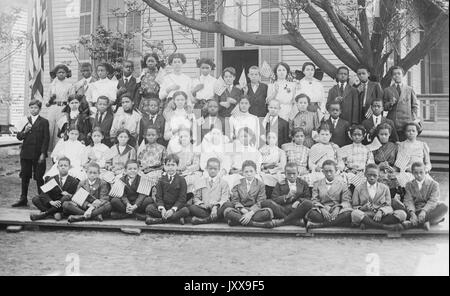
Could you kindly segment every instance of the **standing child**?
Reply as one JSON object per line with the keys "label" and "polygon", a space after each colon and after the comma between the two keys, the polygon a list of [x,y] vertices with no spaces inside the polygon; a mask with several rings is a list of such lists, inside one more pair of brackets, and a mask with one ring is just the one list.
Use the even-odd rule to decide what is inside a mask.
{"label": "standing child", "polygon": [[221,164],[219,158],[210,158],[207,162],[206,170],[208,173],[208,177],[202,177],[200,184],[194,194],[193,205],[189,206],[190,215],[193,216],[192,221],[192,225],[211,223],[224,218],[224,212],[226,208],[231,207],[231,203],[229,201],[230,190],[227,182],[222,179],[219,174],[221,168]]}
{"label": "standing child", "polygon": [[322,80],[315,77],[319,77],[316,67],[313,63],[309,62],[305,62],[302,66],[302,72],[304,76],[297,84],[297,93],[302,93],[307,95],[311,99],[311,103],[308,107],[308,111],[317,112],[320,120],[322,120],[323,116],[327,113],[325,101],[324,89],[322,84],[320,80]]}
{"label": "standing child", "polygon": [[448,211],[448,206],[439,201],[440,197],[439,183],[434,180],[429,176],[426,175],[426,168],[424,164],[420,162],[416,162],[412,164],[411,169],[414,176],[414,180],[406,184],[406,192],[404,200],[406,210],[408,214],[408,221],[404,221],[404,227],[409,228],[414,227],[419,225],[423,226],[426,230],[430,230],[430,225],[434,225],[443,221]]}
{"label": "standing child", "polygon": [[179,159],[176,155],[170,154],[165,159],[164,167],[165,173],[160,179],[156,187],[156,202],[148,205],[146,209],[147,217],[145,223],[148,225],[165,223],[170,222],[174,222],[184,224],[184,218],[189,215],[189,210],[186,206],[187,185],[185,179],[177,173],[179,163]]}
{"label": "standing child", "polygon": [[280,103],[277,99],[272,99],[268,104],[268,109],[269,111],[262,121],[260,146],[265,144],[267,136],[269,132],[273,132],[277,133],[277,144],[280,148],[286,143],[290,142],[289,131],[289,123],[278,115],[280,110]]}
{"label": "standing child", "polygon": [[399,141],[404,141],[407,137],[404,131],[405,124],[410,121],[419,122],[419,104],[413,88],[403,83],[404,70],[399,66],[394,66],[390,69],[393,81],[393,84],[385,89],[383,99],[385,103],[384,108],[388,111],[387,118],[392,120],[395,124],[396,129],[399,136]]}
{"label": "standing child", "polygon": [[364,145],[370,144],[376,138],[377,134],[377,127],[381,124],[386,123],[392,127],[392,131],[390,134],[390,141],[394,143],[398,142],[398,137],[395,125],[393,121],[389,119],[382,116],[383,108],[383,103],[382,99],[374,99],[371,104],[371,111],[372,115],[368,118],[363,121],[362,124],[366,130],[367,134],[363,141]]}
{"label": "standing child", "polygon": [[61,214],[63,210],[62,205],[65,201],[69,201],[74,193],[76,192],[77,186],[79,181],[75,178],[69,175],[69,171],[71,164],[70,159],[66,157],[61,157],[57,163],[57,175],[45,179],[45,185],[53,188],[48,188],[42,193],[32,199],[33,204],[40,210],[40,214],[30,214],[30,220],[34,221],[44,219],[49,216],[53,216],[58,221],[62,219],[62,215]]}
{"label": "standing child", "polygon": [[372,117],[372,112],[371,108],[373,100],[382,100],[383,96],[383,91],[381,87],[380,83],[369,80],[370,74],[369,68],[363,65],[359,65],[357,71],[357,75],[360,82],[357,88],[361,105],[361,117],[360,121],[363,121]]}
{"label": "standing child", "polygon": [[97,65],[97,72],[98,80],[91,84],[86,93],[86,99],[90,105],[94,105],[98,97],[103,96],[108,97],[110,105],[115,104],[117,97],[117,80],[112,80],[108,78],[108,74],[109,76],[112,68],[109,64],[105,63],[101,63]]}
{"label": "standing child", "polygon": [[[145,209],[152,201],[149,196],[152,187],[148,186],[145,190],[140,188],[141,182],[144,182],[143,177],[139,175],[139,168],[136,160],[128,160],[125,165],[125,175],[114,183],[111,189],[110,196],[112,197],[111,202],[112,209],[111,216],[112,219],[122,219],[133,216],[140,220],[145,219]],[[113,192],[115,196],[111,196]]]}
{"label": "standing child", "polygon": [[114,116],[109,105],[109,98],[105,96],[101,96],[97,98],[96,108],[96,112],[91,119],[91,125],[93,129],[99,127],[102,132],[104,136],[102,142],[110,148],[113,144],[111,140],[110,132],[114,118]]}
{"label": "standing child", "polygon": [[80,71],[82,75],[83,78],[74,84],[73,88],[73,93],[79,95],[84,96],[89,88],[91,83],[95,82],[96,80],[92,75],[92,64],[87,62],[86,63],[82,63],[80,66]]}
{"label": "standing child", "polygon": [[313,205],[311,201],[311,195],[308,184],[304,181],[298,178],[298,174],[297,165],[294,163],[288,163],[285,168],[285,174],[286,178],[277,183],[270,199],[265,200],[261,203],[262,207],[272,209],[274,216],[277,220],[273,220],[274,227],[279,226],[292,224],[305,227],[303,219],[312,207]]}
{"label": "standing child", "polygon": [[268,228],[273,227],[271,220],[273,219],[273,211],[269,208],[261,208],[261,202],[266,199],[265,188],[265,184],[256,178],[256,165],[253,161],[247,160],[242,165],[242,169],[244,178],[240,180],[240,183],[233,188],[231,194],[231,202],[234,207],[227,208],[224,212],[224,216],[230,226],[234,226],[238,225]]}
{"label": "standing child", "polygon": [[146,132],[146,136],[145,140],[142,144],[137,157],[138,162],[141,172],[147,176],[151,181],[152,185],[156,185],[156,184],[162,173],[164,159],[166,155],[166,151],[165,147],[157,143],[157,140],[159,136],[156,127],[149,127]]}
{"label": "standing child", "polygon": [[194,102],[194,108],[198,110],[202,113],[205,113],[207,103],[214,98],[214,86],[217,80],[216,78],[211,75],[211,71],[215,70],[215,65],[211,59],[207,58],[202,58],[197,61],[197,66],[200,70],[200,74],[199,77],[193,80],[193,86],[192,93]]}
{"label": "standing child", "polygon": [[280,109],[279,116],[285,120],[289,121],[293,112],[294,103],[294,99],[296,87],[296,83],[291,81],[290,73],[290,69],[289,65],[283,62],[280,62],[275,66],[274,71],[275,81],[268,86],[267,103],[268,103],[273,99],[277,99],[280,103]]}
{"label": "standing child", "polygon": [[260,151],[262,157],[261,170],[261,177],[266,186],[273,187],[280,181],[286,177],[282,174],[286,165],[287,160],[286,153],[282,149],[277,146],[277,135],[274,131],[268,134],[267,145],[263,146]]}
{"label": "standing child", "polygon": [[329,90],[328,95],[327,104],[333,101],[338,100],[340,101],[342,107],[342,111],[341,118],[347,121],[351,124],[359,124],[361,119],[361,115],[360,104],[359,99],[358,90],[351,86],[349,82],[349,69],[344,66],[338,67],[336,80],[338,84],[334,86]]}
{"label": "standing child", "polygon": [[259,118],[262,118],[266,116],[267,112],[266,100],[268,88],[267,84],[260,82],[261,77],[259,68],[256,66],[251,66],[248,73],[248,77],[250,80],[250,85],[243,89],[246,94],[247,98],[248,97],[250,105],[249,113]]}
{"label": "standing child", "polygon": [[284,144],[282,148],[286,153],[287,158],[287,162],[291,163],[295,163],[297,165],[298,175],[300,176],[304,175],[308,173],[308,159],[309,149],[305,146],[303,144],[305,137],[304,132],[302,128],[294,128],[291,132],[292,142]]}
{"label": "standing child", "polygon": [[255,135],[258,140],[260,136],[260,125],[259,118],[249,113],[250,103],[247,97],[243,96],[238,104],[239,111],[232,115],[230,119],[229,118],[230,128],[231,134],[233,139],[237,137],[237,132],[242,128],[246,127],[251,130]]}
{"label": "standing child", "polygon": [[316,131],[319,126],[319,122],[318,113],[309,111],[307,109],[310,104],[310,99],[307,95],[303,94],[298,94],[295,98],[297,105],[298,113],[294,117],[289,123],[290,130],[293,130],[295,128],[302,128],[305,133],[305,138],[304,145],[309,148],[313,146],[315,142],[313,139],[317,133]]}
{"label": "standing child", "polygon": [[399,143],[398,155],[402,155],[408,159],[408,161],[405,168],[400,168],[401,170],[403,169],[408,172],[412,172],[411,167],[414,162],[420,162],[424,164],[426,173],[430,172],[432,167],[430,160],[430,151],[429,146],[425,142],[417,140],[418,133],[419,127],[416,122],[407,122],[404,127],[404,133],[406,136],[406,140]]}
{"label": "standing child", "polygon": [[201,140],[203,141],[205,135],[209,133],[212,129],[217,129],[221,130],[224,135],[227,130],[228,133],[229,129],[225,125],[226,123],[224,118],[219,116],[218,114],[219,110],[219,105],[217,101],[213,100],[209,100],[207,103],[206,107],[207,109],[207,113],[205,117],[201,120],[199,122],[201,125]]}
{"label": "standing child", "polygon": [[329,125],[332,136],[330,141],[340,147],[342,147],[346,145],[351,144],[351,140],[348,136],[348,131],[351,126],[349,122],[341,118],[340,119],[341,111],[341,104],[337,101],[333,101],[328,104],[328,110],[330,117],[324,122]]}
{"label": "standing child", "polygon": [[242,90],[237,87],[233,85],[236,77],[236,70],[232,67],[228,67],[223,70],[222,75],[223,79],[225,83],[225,89],[220,96],[215,93],[215,98],[219,103],[219,116],[226,118],[230,117],[233,110],[240,100],[243,95]]}
{"label": "standing child", "polygon": [[137,111],[133,109],[134,104],[130,94],[126,93],[121,96],[121,101],[123,112],[117,112],[114,116],[114,118],[110,132],[110,137],[116,137],[118,130],[122,129],[126,129],[130,132],[130,137],[129,144],[136,148],[137,144],[139,130],[139,126],[141,119],[141,115]]}
{"label": "standing child", "polygon": [[93,219],[91,220],[103,221],[103,216],[109,215],[111,208],[108,193],[110,188],[108,183],[100,179],[100,166],[94,162],[90,162],[87,167],[87,179],[79,183],[78,186],[77,191],[81,189],[89,194],[81,206],[74,200],[66,201],[62,204],[64,214],[68,216],[68,222],[70,223],[88,220]]}
{"label": "standing child", "polygon": [[191,99],[192,81],[190,77],[183,73],[183,66],[186,62],[186,56],[182,53],[174,53],[169,56],[168,61],[169,67],[170,65],[173,71],[169,74],[165,75],[162,82],[159,94],[160,99],[164,102],[164,107],[169,107],[169,102],[173,99],[175,91],[182,91],[188,95],[188,103],[191,107]]}
{"label": "standing child", "polygon": [[124,172],[125,164],[130,160],[136,160],[136,149],[128,144],[130,138],[130,134],[128,130],[124,129],[120,129],[117,133],[116,144],[111,147],[108,152],[106,164],[106,169],[113,172],[116,178],[120,178]]}
{"label": "standing child", "polygon": [[135,109],[140,111],[140,107],[141,97],[139,90],[140,86],[135,77],[133,77],[134,65],[133,61],[125,60],[123,62],[122,73],[122,77],[118,80],[117,91],[117,103],[116,107],[118,108],[121,104],[120,98],[123,94],[128,93],[133,101],[133,105]]}
{"label": "standing child", "polygon": [[21,129],[17,135],[17,139],[23,141],[20,153],[20,161],[21,169],[20,173],[21,181],[21,194],[18,202],[14,203],[11,207],[17,207],[26,206],[28,202],[27,197],[29,184],[32,177],[36,180],[39,195],[42,193],[40,188],[44,183],[43,178],[46,168],[46,162],[49,140],[49,124],[47,120],[39,115],[40,111],[42,107],[42,103],[38,100],[31,100],[29,103],[29,108],[30,116],[27,117]]}
{"label": "standing child", "polygon": [[83,110],[81,104],[83,100],[83,96],[73,94],[68,97],[68,105],[62,110],[63,116],[58,122],[58,137],[60,138],[67,139],[67,134],[70,129],[75,128],[79,131],[79,135],[78,140],[84,144],[88,144],[88,135],[92,129],[91,125],[91,121],[89,117],[89,110]]}
{"label": "standing child", "polygon": [[168,142],[163,139],[165,128],[165,120],[163,115],[159,114],[160,106],[160,102],[159,98],[154,95],[149,97],[144,97],[142,100],[142,117],[139,126],[139,139],[138,143],[141,144],[145,138],[147,129],[151,127],[155,128],[157,132],[158,136],[157,143],[166,147]]}
{"label": "standing child", "polygon": [[322,168],[325,177],[315,183],[312,192],[312,197],[313,209],[307,213],[308,224],[306,225],[307,229],[335,226],[350,226],[351,222],[351,214],[352,210],[351,205],[351,194],[345,182],[338,178],[336,178],[337,166],[333,160],[327,160],[323,161]]}
{"label": "standing child", "polygon": [[378,182],[379,173],[379,169],[377,165],[372,163],[367,165],[365,169],[365,176],[367,181],[357,186],[354,191],[352,201],[353,210],[351,214],[352,220],[352,224],[359,225],[363,230],[367,225],[367,227],[397,231],[403,230],[402,222],[406,219],[406,213],[402,210],[396,210],[394,211],[391,205],[391,198],[389,188],[384,184]]}

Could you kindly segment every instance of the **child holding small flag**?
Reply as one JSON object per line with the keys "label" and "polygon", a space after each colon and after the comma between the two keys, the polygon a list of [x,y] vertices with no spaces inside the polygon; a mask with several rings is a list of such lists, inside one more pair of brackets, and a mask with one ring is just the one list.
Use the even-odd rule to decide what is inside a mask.
{"label": "child holding small flag", "polygon": [[258,117],[258,118],[265,117],[268,111],[267,109],[266,100],[268,88],[267,84],[260,82],[261,78],[259,68],[256,66],[250,66],[248,73],[248,77],[250,80],[250,84],[243,88],[245,94],[246,94],[250,102],[250,106],[249,113]]}
{"label": "child holding small flag", "polygon": [[371,111],[372,115],[366,119],[363,120],[362,125],[366,128],[367,134],[363,141],[364,145],[370,144],[376,138],[377,134],[377,127],[381,124],[385,123],[389,124],[392,128],[392,132],[390,134],[390,141],[394,143],[398,142],[398,135],[393,121],[389,119],[382,116],[383,108],[383,103],[382,99],[377,98],[372,100],[371,107]]}
{"label": "child holding small flag", "polygon": [[197,66],[200,70],[200,74],[199,77],[193,80],[193,87],[192,92],[194,103],[194,109],[201,109],[202,113],[206,111],[205,108],[208,101],[214,98],[214,86],[218,80],[210,74],[215,69],[215,65],[211,59],[207,58],[202,58],[197,61]]}
{"label": "child holding small flag", "polygon": [[357,88],[359,95],[359,99],[361,103],[361,121],[372,118],[373,113],[372,102],[375,100],[382,100],[383,96],[383,91],[381,87],[380,83],[369,80],[370,75],[370,71],[368,67],[364,65],[359,65],[357,71],[357,75],[360,82]]}
{"label": "child holding small flag", "polygon": [[308,173],[308,159],[309,149],[305,146],[303,144],[305,138],[305,134],[303,128],[294,128],[291,133],[292,142],[284,144],[281,148],[285,151],[287,158],[287,162],[291,163],[295,163],[297,165],[298,175],[300,176],[304,175]]}
{"label": "child holding small flag", "polygon": [[149,127],[146,132],[146,137],[139,150],[137,158],[140,167],[140,171],[144,174],[151,180],[152,184],[156,185],[163,171],[163,164],[166,154],[166,148],[156,142],[159,136],[156,127]]}
{"label": "child holding small flag", "polygon": [[219,116],[224,117],[230,117],[233,110],[237,104],[240,100],[243,94],[242,90],[235,86],[233,84],[236,77],[236,70],[232,67],[228,67],[223,70],[222,75],[223,79],[225,83],[223,91],[219,95],[216,91],[215,99],[219,101]]}
{"label": "child holding small flag", "polygon": [[111,208],[108,194],[110,189],[109,184],[100,178],[100,166],[94,162],[90,162],[87,166],[86,173],[87,171],[87,179],[79,183],[77,190],[70,201],[65,201],[62,205],[64,214],[68,215],[68,222],[70,223],[92,219],[99,221],[103,221],[103,216],[109,215]]}
{"label": "child holding small flag", "polygon": [[115,177],[116,176],[122,177],[124,171],[125,163],[129,160],[136,160],[136,149],[128,144],[130,138],[130,134],[128,130],[124,129],[117,130],[116,144],[111,147],[108,152],[106,157],[106,169],[114,173]]}
{"label": "child holding small flag", "polygon": [[52,215],[58,221],[62,219],[62,215],[61,214],[63,210],[62,205],[65,201],[69,201],[74,193],[76,192],[77,186],[79,181],[75,178],[69,175],[69,171],[71,164],[70,158],[65,157],[60,157],[57,163],[58,174],[55,176],[46,178],[44,186],[41,186],[42,193],[32,199],[33,204],[42,212],[30,215],[30,220],[34,221],[44,219]]}
{"label": "child holding small flag", "polygon": [[135,216],[139,220],[145,219],[145,209],[152,201],[149,196],[151,192],[151,182],[145,177],[139,175],[139,167],[136,160],[128,160],[125,166],[125,175],[114,183],[110,192],[112,210],[111,215],[111,219],[122,219]]}

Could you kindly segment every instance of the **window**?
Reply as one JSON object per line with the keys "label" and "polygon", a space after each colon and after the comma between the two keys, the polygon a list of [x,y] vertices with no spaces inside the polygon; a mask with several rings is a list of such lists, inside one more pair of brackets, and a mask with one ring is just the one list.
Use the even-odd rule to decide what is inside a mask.
{"label": "window", "polygon": [[427,94],[449,94],[449,38],[448,34],[445,34],[440,43],[432,49],[430,53],[425,57],[422,63],[422,93]]}
{"label": "window", "polygon": [[[214,21],[215,19],[215,5],[214,0],[201,0],[201,21],[203,22],[210,21]],[[213,48],[215,44],[215,33],[201,32],[200,35],[200,47],[203,48]]]}
{"label": "window", "polygon": [[260,30],[261,34],[271,34],[275,35],[280,33],[280,14],[279,9],[280,11],[279,5],[277,0],[265,0],[261,2],[261,15],[260,20],[261,18]]}

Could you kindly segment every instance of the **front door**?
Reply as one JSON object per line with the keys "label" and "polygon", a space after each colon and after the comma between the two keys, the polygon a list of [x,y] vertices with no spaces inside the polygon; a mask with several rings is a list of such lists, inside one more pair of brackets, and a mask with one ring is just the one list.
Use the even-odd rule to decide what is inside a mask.
{"label": "front door", "polygon": [[[239,79],[241,75],[243,69],[245,69],[245,73],[247,74],[250,67],[259,65],[258,56],[258,49],[251,50],[224,50],[222,55],[223,57],[222,64],[224,69],[227,67],[231,67],[235,68],[236,72],[236,79],[234,84],[238,84]],[[249,80],[247,77],[247,81],[249,84]]]}

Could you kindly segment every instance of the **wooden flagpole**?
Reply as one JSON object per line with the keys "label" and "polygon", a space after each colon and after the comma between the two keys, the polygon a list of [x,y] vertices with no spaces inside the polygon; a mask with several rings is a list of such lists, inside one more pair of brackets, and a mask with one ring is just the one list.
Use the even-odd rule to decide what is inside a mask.
{"label": "wooden flagpole", "polygon": [[55,65],[54,48],[53,28],[52,7],[52,0],[46,0],[47,2],[47,22],[48,38],[47,43],[48,47],[47,48],[49,55],[49,69],[48,69],[47,73],[53,69]]}

